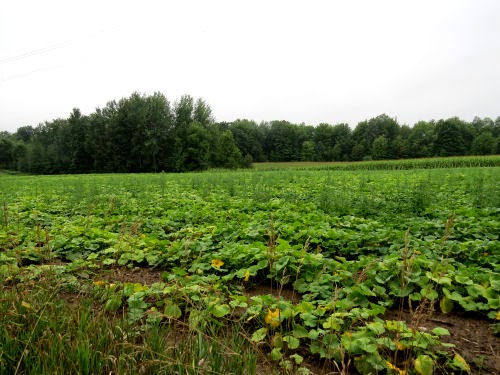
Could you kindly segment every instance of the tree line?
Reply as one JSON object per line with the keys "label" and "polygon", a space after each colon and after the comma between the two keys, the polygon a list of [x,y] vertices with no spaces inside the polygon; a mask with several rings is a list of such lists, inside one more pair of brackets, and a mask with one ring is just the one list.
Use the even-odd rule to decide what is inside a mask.
{"label": "tree line", "polygon": [[252,162],[309,161],[347,161],[416,158],[439,156],[482,155],[500,153],[500,116],[495,119],[477,117],[470,123],[455,117],[433,121],[420,121],[412,126],[400,125],[397,120],[384,114],[358,123],[354,129],[344,123],[334,125],[323,123],[316,126],[279,121],[257,123],[251,120],[237,120],[233,122],[215,122],[210,106],[202,100],[186,95],[172,105],[163,94],[143,95],[134,92],[130,97],[114,101],[86,116],[75,107],[67,119],[58,119],[36,126],[22,126],[15,133],[0,132],[0,168],[40,174],[73,173],[183,171],[203,170],[209,168],[238,168],[250,166]]}
{"label": "tree line", "polygon": [[19,127],[14,134],[4,134],[0,141],[0,167],[38,174],[107,172],[140,172],[173,171],[178,172],[207,169],[212,167],[229,168],[236,168],[244,166],[246,162],[236,144],[231,131],[222,128],[215,123],[210,106],[200,99],[196,100],[188,95],[182,97],[172,105],[162,93],[155,93],[149,96],[133,93],[130,97],[111,102],[86,117],[75,107],[67,119],[58,119],[33,127],[27,126]]}

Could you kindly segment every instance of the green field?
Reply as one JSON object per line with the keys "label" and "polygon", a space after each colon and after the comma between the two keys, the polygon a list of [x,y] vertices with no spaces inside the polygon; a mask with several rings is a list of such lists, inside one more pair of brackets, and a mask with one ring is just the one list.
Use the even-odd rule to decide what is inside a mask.
{"label": "green field", "polygon": [[133,174],[42,176],[0,175],[0,279],[0,374],[62,373],[102,374],[147,373],[184,374],[318,373],[407,374],[458,373],[495,373],[495,352],[472,354],[445,338],[458,326],[425,327],[425,321],[435,316],[473,318],[490,326],[491,341],[498,346],[500,310],[500,168],[469,161],[466,168],[451,168],[428,161],[425,167],[337,168],[303,164],[285,167],[262,165],[250,170],[173,174]]}

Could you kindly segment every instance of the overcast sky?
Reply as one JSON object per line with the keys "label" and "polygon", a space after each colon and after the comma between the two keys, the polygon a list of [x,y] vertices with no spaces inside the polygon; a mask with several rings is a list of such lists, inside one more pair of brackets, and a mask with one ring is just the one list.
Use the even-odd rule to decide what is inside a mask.
{"label": "overcast sky", "polygon": [[500,0],[396,0],[306,1],[250,0],[131,1],[91,0],[0,0],[0,130],[13,131],[21,126],[37,124],[57,118],[66,118],[75,106],[87,115],[111,100],[128,97],[134,90],[147,95],[159,90],[172,102],[184,94],[203,98],[212,108],[217,121],[230,121],[241,118],[265,121],[280,119],[311,125],[347,122],[353,127],[360,121],[385,113],[411,126],[418,121],[458,116],[469,122],[475,116],[496,118],[500,113]]}

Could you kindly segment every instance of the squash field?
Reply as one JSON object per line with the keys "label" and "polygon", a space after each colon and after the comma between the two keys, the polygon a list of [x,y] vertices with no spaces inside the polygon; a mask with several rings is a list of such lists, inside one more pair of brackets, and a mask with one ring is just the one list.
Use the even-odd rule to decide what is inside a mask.
{"label": "squash field", "polygon": [[[0,374],[62,373],[101,374],[147,373],[182,374],[238,374],[269,373],[292,374],[395,374],[498,373],[500,343],[500,167],[471,166],[464,168],[393,168],[387,169],[339,169],[308,165],[237,170],[181,174],[122,174],[46,176],[0,175]],[[486,330],[474,352],[474,337],[466,335],[471,343],[452,339],[462,330],[477,322]]]}

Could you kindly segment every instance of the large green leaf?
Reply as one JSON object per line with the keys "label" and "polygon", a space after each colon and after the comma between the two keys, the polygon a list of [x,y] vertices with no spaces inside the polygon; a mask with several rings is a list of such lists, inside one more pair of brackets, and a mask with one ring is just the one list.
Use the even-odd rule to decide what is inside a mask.
{"label": "large green leaf", "polygon": [[287,342],[288,344],[288,348],[294,350],[292,349],[297,349],[300,345],[300,340],[297,338],[293,336],[288,336],[290,335],[283,337],[283,341]]}
{"label": "large green leaf", "polygon": [[182,312],[179,306],[176,304],[172,302],[169,301],[165,303],[164,312],[164,314],[167,318],[178,319],[182,316]]}
{"label": "large green leaf", "polygon": [[447,314],[451,312],[453,308],[453,302],[450,298],[446,297],[442,297],[440,301],[440,307],[441,311],[445,314]]}
{"label": "large green leaf", "polygon": [[432,375],[434,372],[434,362],[432,358],[428,355],[419,355],[415,360],[414,367],[416,372],[421,375]]}
{"label": "large green leaf", "polygon": [[231,309],[230,309],[229,305],[225,304],[215,304],[211,306],[210,305],[209,311],[216,317],[220,318],[230,313]]}
{"label": "large green leaf", "polygon": [[268,330],[266,327],[264,327],[257,330],[252,334],[251,339],[251,340],[255,342],[259,342],[263,340],[266,337]]}

